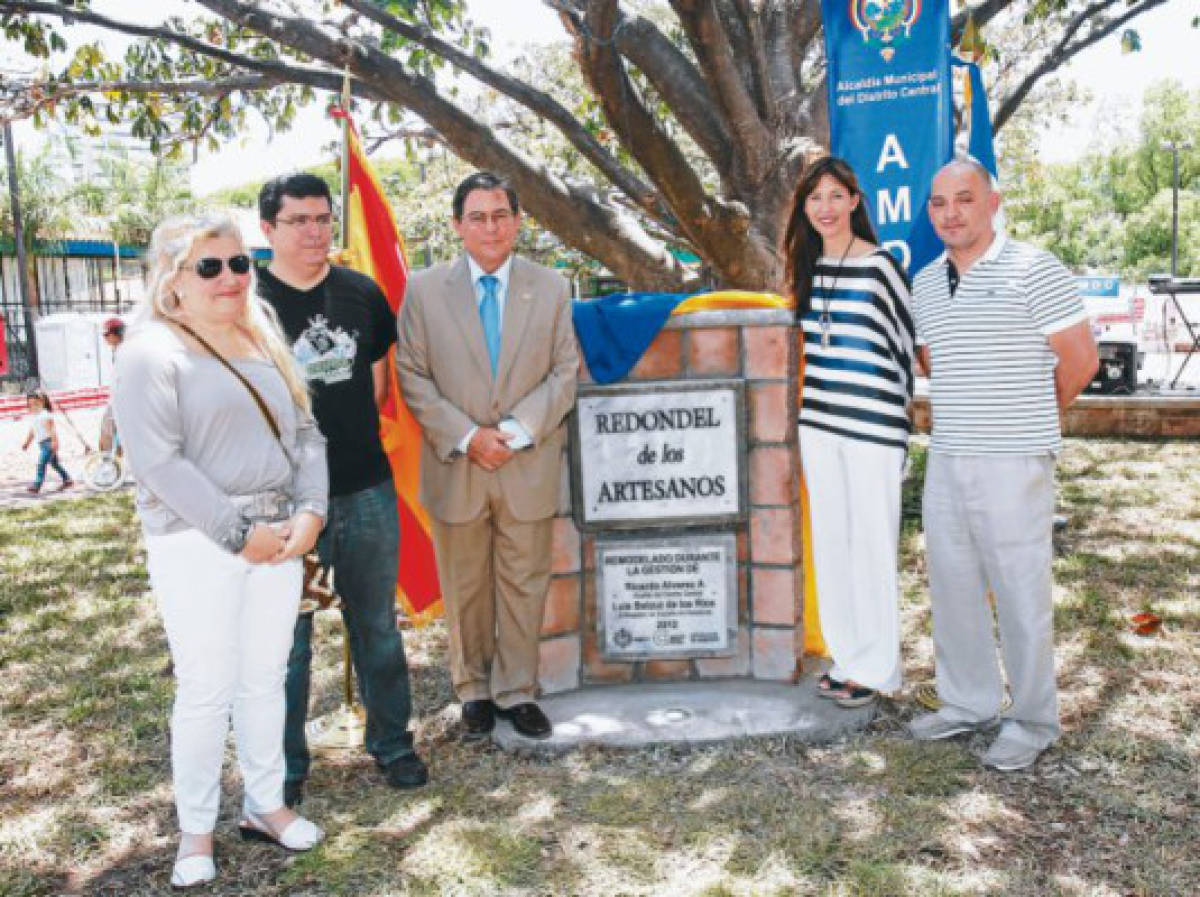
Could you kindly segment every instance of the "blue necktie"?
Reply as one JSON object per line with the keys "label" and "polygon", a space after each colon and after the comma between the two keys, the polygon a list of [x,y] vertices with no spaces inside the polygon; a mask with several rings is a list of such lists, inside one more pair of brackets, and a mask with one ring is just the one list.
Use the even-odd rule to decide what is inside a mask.
{"label": "blue necktie", "polygon": [[490,360],[493,377],[496,375],[500,350],[500,334],[499,303],[497,293],[499,279],[492,275],[484,275],[478,280],[483,288],[483,297],[480,303],[479,311],[483,328],[485,341]]}

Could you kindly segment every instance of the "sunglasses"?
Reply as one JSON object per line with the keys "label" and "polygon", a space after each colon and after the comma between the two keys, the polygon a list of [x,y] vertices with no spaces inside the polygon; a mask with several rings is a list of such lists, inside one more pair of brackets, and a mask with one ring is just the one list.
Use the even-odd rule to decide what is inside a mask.
{"label": "sunglasses", "polygon": [[244,275],[250,270],[251,262],[250,257],[245,254],[239,254],[224,260],[214,257],[207,257],[199,259],[194,266],[195,273],[202,279],[213,279],[220,275],[223,267],[227,264],[231,272],[237,275]]}

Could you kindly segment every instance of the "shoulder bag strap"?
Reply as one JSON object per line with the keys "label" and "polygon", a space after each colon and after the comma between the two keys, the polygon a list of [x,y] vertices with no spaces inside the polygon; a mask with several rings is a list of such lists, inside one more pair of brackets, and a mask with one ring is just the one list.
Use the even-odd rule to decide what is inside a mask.
{"label": "shoulder bag strap", "polygon": [[208,342],[188,325],[177,320],[176,324],[199,344],[238,379],[250,394],[272,433],[274,435],[290,464],[292,464],[291,455],[284,444],[281,431],[274,417],[262,396],[249,380],[226,359]]}

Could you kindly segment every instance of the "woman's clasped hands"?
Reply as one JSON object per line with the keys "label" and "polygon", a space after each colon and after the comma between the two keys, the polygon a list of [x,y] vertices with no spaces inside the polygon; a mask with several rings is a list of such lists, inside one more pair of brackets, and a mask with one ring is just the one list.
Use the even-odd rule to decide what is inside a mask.
{"label": "woman's clasped hands", "polygon": [[254,564],[270,563],[275,564],[297,557],[301,557],[313,549],[323,526],[323,519],[310,511],[300,511],[287,520],[276,523],[257,522],[251,528],[241,555],[248,562]]}

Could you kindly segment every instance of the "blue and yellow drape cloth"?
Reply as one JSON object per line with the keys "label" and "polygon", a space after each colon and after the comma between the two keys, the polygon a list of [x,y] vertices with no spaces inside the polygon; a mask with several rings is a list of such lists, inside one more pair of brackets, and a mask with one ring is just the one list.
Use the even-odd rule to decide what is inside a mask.
{"label": "blue and yellow drape cloth", "polygon": [[[655,293],[625,293],[574,303],[573,316],[577,337],[593,380],[600,384],[612,383],[623,378],[636,364],[670,317],[702,311],[765,309],[792,309],[792,302],[777,294],[742,291],[719,291],[697,294]],[[810,564],[805,564],[803,590],[804,649],[806,653],[822,655],[827,653],[820,629],[816,601],[815,578]],[[805,558],[811,557],[811,537],[808,493],[801,476],[802,551]]]}

